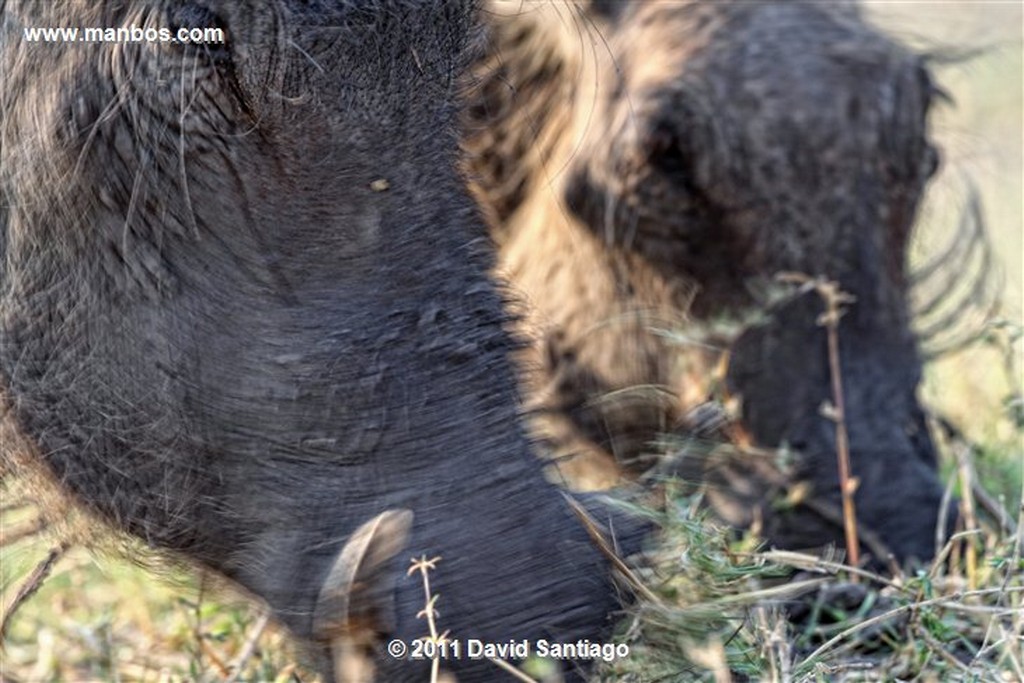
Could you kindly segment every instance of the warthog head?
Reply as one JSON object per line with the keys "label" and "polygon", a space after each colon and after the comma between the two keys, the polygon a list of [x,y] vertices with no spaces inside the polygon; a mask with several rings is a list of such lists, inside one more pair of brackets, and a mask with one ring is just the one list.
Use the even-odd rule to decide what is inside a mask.
{"label": "warthog head", "polygon": [[[723,346],[731,346],[726,388],[741,399],[740,426],[754,444],[773,448],[785,445],[800,455],[796,477],[811,483],[814,499],[838,510],[835,421],[821,409],[834,398],[821,299],[813,290],[773,299],[781,273],[833,280],[852,298],[838,328],[838,351],[859,521],[900,557],[932,555],[942,493],[930,438],[915,394],[922,370],[908,314],[907,248],[919,200],[938,160],[927,138],[927,114],[935,90],[922,59],[871,28],[848,3],[593,2],[568,5],[492,3],[488,51],[477,67],[473,105],[466,119],[467,145],[480,196],[491,212],[503,271],[525,293],[538,341],[527,364],[536,369],[528,384],[543,417],[541,431],[571,456],[609,450],[628,468],[646,464],[659,432],[688,427],[688,411],[707,399],[709,376]],[[774,514],[765,530],[774,541],[790,545],[812,545],[842,537],[839,524],[814,522],[796,512]],[[584,486],[607,483],[607,472],[568,464],[562,469]]]}
{"label": "warthog head", "polygon": [[[441,613],[439,626],[457,637],[504,643],[510,639],[599,637],[615,604],[605,563],[559,492],[545,481],[520,424],[501,299],[489,279],[485,230],[458,172],[454,88],[473,14],[470,3],[403,0],[242,2],[6,2],[0,15],[0,379],[4,428],[29,445],[4,440],[4,466],[41,468],[68,495],[115,528],[214,570],[266,601],[295,635],[319,646],[370,632],[382,680],[423,680],[425,663],[387,656],[379,637],[411,639],[427,635],[421,579],[404,575],[411,557],[441,558],[430,577]],[[33,27],[167,28],[223,28],[226,43],[29,41]],[[461,681],[496,680],[500,673],[487,661],[451,661]]]}

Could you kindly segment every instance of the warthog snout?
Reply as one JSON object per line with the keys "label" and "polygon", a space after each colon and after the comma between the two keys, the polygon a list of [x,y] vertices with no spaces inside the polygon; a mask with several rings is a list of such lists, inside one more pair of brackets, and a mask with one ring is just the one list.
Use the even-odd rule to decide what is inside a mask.
{"label": "warthog snout", "polygon": [[[80,1],[0,3],[0,420],[27,445],[18,451],[4,438],[1,471],[40,471],[59,491],[116,530],[228,578],[268,604],[277,619],[324,659],[323,673],[352,671],[325,662],[358,653],[384,681],[424,680],[430,663],[388,655],[383,646],[390,637],[409,643],[426,634],[423,585],[405,574],[411,557],[442,557],[430,577],[442,604],[440,627],[458,637],[485,640],[599,638],[615,605],[607,564],[558,490],[546,482],[520,422],[501,297],[488,276],[492,258],[482,247],[484,226],[458,172],[454,92],[473,18],[470,3],[426,1],[209,3]],[[26,29],[48,27],[173,30],[202,24],[224,29],[223,45],[156,41],[30,41]],[[502,673],[486,660],[448,662],[461,682],[497,680]]]}
{"label": "warthog snout", "polygon": [[[493,13],[488,21],[489,53],[478,63],[475,96],[464,126],[478,193],[491,210],[501,253],[498,270],[523,294],[530,312],[525,328],[536,344],[523,362],[537,432],[556,446],[561,473],[580,488],[604,487],[624,470],[635,474],[649,467],[663,433],[692,431],[691,410],[712,398],[711,373],[730,346],[727,388],[740,403],[739,425],[757,446],[799,450],[802,464],[797,473],[829,507],[836,498],[834,422],[820,413],[824,402],[833,400],[825,332],[819,324],[821,301],[780,291],[778,276],[826,278],[852,297],[838,329],[853,473],[859,480],[858,515],[899,558],[930,556],[941,495],[932,448],[915,395],[921,372],[908,304],[907,247],[924,187],[939,162],[926,128],[930,103],[937,93],[924,60],[865,23],[854,3],[580,3]],[[774,538],[791,545],[810,545],[842,538],[841,526],[826,520],[823,533],[806,533],[799,514],[769,528]],[[913,503],[900,508],[892,496],[900,488]],[[587,27],[592,41],[579,41],[579,26]]]}

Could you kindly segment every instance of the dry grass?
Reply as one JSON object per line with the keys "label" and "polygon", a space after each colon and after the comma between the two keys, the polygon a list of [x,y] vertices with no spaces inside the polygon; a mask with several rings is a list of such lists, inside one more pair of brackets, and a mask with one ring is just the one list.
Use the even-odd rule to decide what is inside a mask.
{"label": "dry grass", "polygon": [[0,661],[0,680],[7,681],[274,681],[315,680],[300,668],[284,633],[267,623],[266,614],[258,607],[240,599],[227,598],[218,590],[219,601],[211,599],[202,579],[168,568],[159,570],[160,579],[149,569],[128,562],[91,554],[82,548],[73,548],[52,562],[52,571],[35,593],[11,614],[11,608],[21,587],[32,584],[33,567],[50,558],[46,536],[1,548],[0,574],[4,615],[11,615]]}
{"label": "dry grass", "polygon": [[[749,539],[735,541],[731,533],[704,520],[696,497],[679,497],[661,520],[666,534],[642,578],[659,599],[639,601],[622,627],[622,637],[632,646],[632,656],[605,668],[601,681],[699,681],[762,680],[781,681],[844,680],[970,680],[981,681],[1020,680],[1024,649],[1024,566],[1021,535],[1006,535],[998,525],[968,529],[951,539],[934,563],[911,574],[881,575],[831,559],[791,552],[746,550]],[[974,570],[963,560],[969,547],[978,554]]]}

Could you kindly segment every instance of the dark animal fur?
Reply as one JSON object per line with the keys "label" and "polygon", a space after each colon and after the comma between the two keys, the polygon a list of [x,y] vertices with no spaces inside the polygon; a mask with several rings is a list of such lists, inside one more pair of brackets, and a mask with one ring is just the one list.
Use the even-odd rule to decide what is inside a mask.
{"label": "dark animal fur", "polygon": [[[395,616],[392,635],[407,640],[424,635],[422,586],[403,574],[409,556],[442,556],[431,582],[440,599],[441,626],[457,637],[574,639],[604,634],[613,601],[606,566],[556,489],[546,484],[519,424],[503,309],[491,280],[483,226],[457,172],[453,88],[472,17],[469,2],[267,2],[254,9],[234,2],[47,2],[4,2],[0,38],[0,385],[5,397],[4,428],[29,445],[3,444],[4,468],[37,466],[77,502],[117,529],[228,577],[264,600],[300,639],[315,639],[312,613],[326,575],[352,531],[385,509],[409,509],[415,516],[406,549],[392,562]],[[219,24],[228,31],[228,45],[27,43],[23,26],[176,26],[186,21]],[[423,667],[380,654],[378,674],[387,681],[422,680]],[[500,672],[487,662],[452,662],[461,681],[498,680]]]}

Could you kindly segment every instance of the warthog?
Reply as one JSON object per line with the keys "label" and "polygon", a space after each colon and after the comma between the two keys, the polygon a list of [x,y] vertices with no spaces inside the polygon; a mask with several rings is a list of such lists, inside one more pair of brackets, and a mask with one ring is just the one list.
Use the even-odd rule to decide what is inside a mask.
{"label": "warthog", "polygon": [[[222,575],[268,603],[276,617],[316,653],[337,655],[369,633],[381,681],[422,680],[428,663],[388,656],[380,637],[411,640],[428,634],[422,581],[405,575],[410,557],[441,557],[429,578],[440,612],[438,626],[456,638],[502,643],[525,638],[565,641],[602,636],[615,605],[608,566],[559,490],[546,482],[520,422],[503,304],[490,279],[485,227],[458,171],[454,90],[474,12],[470,2],[277,0],[252,7],[232,2],[95,2],[6,2],[0,23],[0,390],[6,469],[37,468],[92,515],[152,546]],[[29,42],[25,28],[220,26],[229,38],[225,44]],[[505,675],[487,660],[445,661],[461,681],[495,681]]]}
{"label": "warthog", "polygon": [[600,488],[622,473],[647,468],[659,433],[693,429],[693,409],[705,401],[720,348],[731,346],[724,383],[730,396],[740,398],[739,428],[754,445],[798,453],[795,477],[812,485],[806,506],[780,512],[764,509],[766,535],[776,543],[809,547],[843,537],[833,511],[839,511],[835,415],[822,414],[833,395],[822,300],[813,290],[774,298],[780,272],[830,279],[853,298],[838,328],[838,356],[861,530],[900,558],[932,556],[943,491],[937,476],[934,449],[916,396],[922,368],[909,320],[906,251],[920,196],[939,159],[928,140],[926,118],[935,89],[924,61],[866,24],[851,3],[715,2],[592,2],[570,4],[490,3],[487,54],[478,61],[464,125],[470,168],[500,248],[499,269],[524,296],[533,343],[523,362],[540,433],[565,457],[560,470],[579,488]]}

